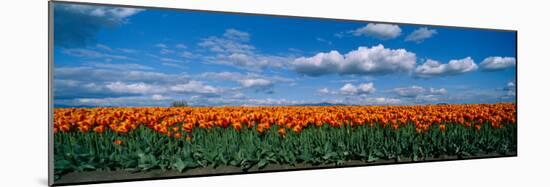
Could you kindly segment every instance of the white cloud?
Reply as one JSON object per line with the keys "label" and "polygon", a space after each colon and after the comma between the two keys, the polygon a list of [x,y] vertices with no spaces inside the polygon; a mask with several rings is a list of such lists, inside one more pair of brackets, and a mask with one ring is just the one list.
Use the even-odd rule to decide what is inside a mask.
{"label": "white cloud", "polygon": [[160,48],[167,48],[169,47],[165,44],[163,43],[162,43],[155,44],[155,47]]}
{"label": "white cloud", "polygon": [[62,49],[63,54],[64,53],[71,56],[87,58],[98,59],[102,59],[110,61],[111,60],[126,60],[130,59],[126,56],[118,55],[114,55],[93,50],[89,49],[77,48],[66,48]]}
{"label": "white cloud", "polygon": [[263,79],[268,80],[274,83],[282,82],[286,82],[286,83],[294,81],[294,80],[289,78],[277,76],[273,76],[263,75],[255,73],[249,73],[245,74],[236,72],[204,72],[199,75],[199,77],[202,77],[207,79],[224,81],[226,80],[238,82],[248,79]]}
{"label": "white cloud", "polygon": [[184,58],[195,58],[196,56],[192,53],[188,51],[184,51],[182,52],[178,55]]}
{"label": "white cloud", "polygon": [[478,69],[478,67],[474,61],[471,57],[467,57],[463,59],[454,60],[450,60],[448,64],[443,64],[437,61],[429,59],[425,61],[422,65],[416,67],[414,72],[416,77],[427,78],[439,76],[445,76],[462,74],[474,71]]}
{"label": "white cloud", "polygon": [[302,57],[295,59],[293,63],[295,71],[304,74],[312,76],[317,76],[327,74],[338,73],[340,69],[341,63],[345,61],[345,57],[338,52],[333,50],[327,53],[319,53],[312,57]]}
{"label": "white cloud", "polygon": [[370,83],[366,83],[360,84],[357,86],[354,85],[350,83],[345,84],[344,86],[340,88],[340,92],[345,95],[357,95],[370,94],[374,92],[375,92],[374,84],[371,81]]}
{"label": "white cloud", "polygon": [[177,43],[176,48],[184,49],[187,49],[188,47],[184,44],[178,44]]}
{"label": "white cloud", "polygon": [[170,54],[175,52],[175,51],[170,49],[164,48],[163,48],[158,52],[161,54]]}
{"label": "white cloud", "polygon": [[401,105],[406,103],[402,100],[398,98],[380,97],[371,97],[364,95],[361,96],[357,96],[347,97],[343,100],[338,100],[329,101],[329,103],[341,104],[354,105]]}
{"label": "white cloud", "polygon": [[247,98],[243,93],[239,92],[235,93],[230,96],[230,98],[235,99],[242,99]]}
{"label": "white cloud", "polygon": [[240,73],[234,72],[205,72],[198,76],[203,77],[208,79],[221,80],[231,80],[236,81],[242,79],[244,75]]}
{"label": "white cloud", "polygon": [[[54,94],[57,99],[62,98],[66,99],[77,98],[117,97],[124,96],[142,95],[144,94],[166,92],[171,85],[188,83],[190,79],[186,74],[169,74],[150,71],[143,71],[138,69],[144,69],[139,65],[129,65],[128,68],[120,68],[125,64],[89,64],[88,66],[76,67],[56,67],[54,74]],[[137,70],[131,68],[137,68]]]}
{"label": "white cloud", "polygon": [[420,95],[415,98],[414,102],[419,103],[432,103],[430,104],[437,103],[443,101],[443,98],[439,95],[435,95],[430,94],[426,95]]}
{"label": "white cloud", "polygon": [[138,53],[139,51],[138,50],[125,48],[119,48],[121,49],[117,49],[125,53],[132,54]]}
{"label": "white cloud", "polygon": [[392,105],[401,104],[402,102],[400,99],[394,98],[376,97],[374,98],[366,98],[363,102],[366,104],[383,105]]}
{"label": "white cloud", "polygon": [[176,63],[186,63],[183,61],[171,58],[168,58],[162,57],[158,59],[163,62]]}
{"label": "white cloud", "polygon": [[294,60],[292,64],[296,72],[311,76],[318,76],[326,74],[349,74],[372,75],[377,75],[394,73],[399,72],[410,72],[414,67],[416,63],[416,55],[403,49],[389,49],[380,44],[371,48],[365,47],[360,47],[356,50],[351,51],[344,55],[334,50],[327,53],[319,53],[311,57],[301,57]]}
{"label": "white cloud", "polygon": [[331,93],[328,88],[322,88],[317,91],[322,94],[327,94]]}
{"label": "white cloud", "polygon": [[265,99],[249,99],[242,103],[244,104],[241,105],[246,106],[280,106],[287,105],[285,106],[292,105],[298,105],[306,103],[305,101],[299,101],[283,99],[278,99],[269,98]]}
{"label": "white cloud", "polygon": [[203,84],[202,82],[192,80],[187,83],[183,84],[178,84],[170,87],[170,90],[173,91],[181,93],[187,93],[206,94],[218,94],[221,90],[212,86]]}
{"label": "white cloud", "polygon": [[253,73],[244,74],[236,72],[204,72],[198,76],[204,78],[211,80],[224,81],[232,81],[237,83],[240,87],[233,89],[237,90],[248,89],[253,89],[257,92],[274,93],[274,87],[276,83],[290,83],[294,81],[293,79],[277,76],[270,76]]}
{"label": "white cloud", "polygon": [[419,95],[424,93],[426,90],[425,88],[418,86],[413,85],[413,86],[408,87],[394,88],[393,91],[400,96],[405,97],[415,97]]}
{"label": "white cloud", "polygon": [[291,60],[289,57],[263,54],[258,52],[254,46],[248,43],[250,35],[248,33],[234,29],[227,29],[223,35],[224,37],[212,36],[202,39],[198,46],[206,49],[214,53],[214,55],[204,56],[202,60],[209,63],[212,63],[228,65],[238,68],[253,71],[261,71],[267,67],[274,67],[281,68]]}
{"label": "white cloud", "polygon": [[123,93],[145,94],[152,93],[158,93],[165,92],[164,88],[153,85],[147,84],[142,82],[138,83],[125,83],[118,81],[116,82],[112,82],[105,85],[105,87],[114,92]]}
{"label": "white cloud", "polygon": [[107,51],[112,51],[112,50],[109,46],[101,44],[96,44],[96,48],[101,49]]}
{"label": "white cloud", "polygon": [[488,57],[486,58],[479,64],[482,70],[487,71],[496,71],[506,69],[512,67],[514,67],[516,64],[516,59],[512,57],[503,57],[496,56],[492,57]]}
{"label": "white cloud", "polygon": [[56,100],[56,104],[71,106],[90,106],[109,107],[113,107],[122,106],[126,107],[131,106],[169,106],[171,100],[167,98],[158,99],[160,100],[153,99],[153,96],[128,96],[126,97],[116,97],[94,98],[79,98],[68,100]]}
{"label": "white cloud", "polygon": [[[257,62],[252,57],[245,54],[239,53],[233,53],[227,57],[227,61],[228,60],[234,64],[234,65],[246,67],[250,67],[254,66]],[[260,64],[259,67],[263,67],[265,65]]]}
{"label": "white cloud", "polygon": [[235,34],[229,34],[228,35],[229,29],[224,32],[224,37],[222,37],[211,36],[203,39],[201,41],[198,45],[202,47],[206,48],[213,52],[224,53],[239,53],[250,54],[255,48],[254,46],[244,43],[244,41],[240,40],[236,40],[235,37],[225,37],[226,36],[232,36]]}
{"label": "white cloud", "polygon": [[56,16],[63,17],[63,21],[55,21],[55,28],[70,28],[68,29],[64,29],[56,30],[54,38],[56,46],[68,47],[70,48],[87,46],[91,44],[95,46],[96,38],[97,33],[104,28],[113,28],[125,24],[129,22],[129,17],[143,11],[142,9],[113,7],[107,6],[87,5],[69,4],[65,4],[55,4],[55,8],[53,10]]}
{"label": "white cloud", "polygon": [[441,100],[441,96],[446,95],[448,91],[444,88],[438,88],[440,89],[432,88],[427,89],[425,88],[420,86],[412,85],[414,86],[404,87],[400,87],[390,90],[399,96],[404,98],[409,101],[413,101],[416,103],[433,103],[437,101]]}
{"label": "white cloud", "polygon": [[500,99],[506,101],[510,102],[511,101],[515,101],[516,97],[516,82],[514,81],[509,81],[504,88],[497,88],[497,91],[501,91],[505,93],[501,93]]}
{"label": "white cloud", "polygon": [[359,36],[363,35],[365,36],[369,36],[381,39],[392,39],[397,37],[401,34],[401,30],[399,26],[398,25],[390,24],[386,24],[370,23],[365,26],[352,31],[350,32],[355,36]]}
{"label": "white cloud", "polygon": [[175,68],[182,69],[188,69],[184,66],[176,63],[172,63],[166,62],[165,63],[161,63],[161,65]]}
{"label": "white cloud", "polygon": [[447,94],[447,90],[444,88],[437,89],[433,88],[430,88],[429,91],[430,94],[438,95],[442,95]]}
{"label": "white cloud", "polygon": [[152,70],[153,68],[151,67],[139,64],[129,63],[90,63],[89,65],[94,67],[106,69],[125,70]]}
{"label": "white cloud", "polygon": [[83,5],[73,4],[69,4],[71,5],[65,5],[60,7],[62,8],[69,11],[70,11],[97,17],[102,17],[110,20],[114,22],[121,22],[125,21],[125,18],[129,17],[138,13],[139,12],[143,11],[143,9],[129,8],[114,7],[98,6]]}
{"label": "white cloud", "polygon": [[166,96],[164,96],[159,94],[155,94],[151,96],[151,99],[156,100],[169,100],[173,98]]}
{"label": "white cloud", "polygon": [[282,106],[297,105],[306,104],[306,101],[296,100],[290,100],[282,98],[264,98],[260,99],[256,98],[248,98],[236,95],[238,97],[231,97],[227,98],[219,97],[214,98],[192,97],[189,104],[199,106],[213,106],[211,105],[220,106],[229,106],[227,105],[236,106]]}
{"label": "white cloud", "polygon": [[274,84],[270,81],[265,79],[259,78],[249,78],[251,79],[247,79],[239,80],[239,81],[242,86],[246,88],[255,87],[264,87],[271,86]]}
{"label": "white cloud", "polygon": [[418,43],[420,43],[438,33],[437,32],[435,29],[429,29],[426,27],[422,27],[415,30],[411,33],[405,38],[405,41],[412,41]]}
{"label": "white cloud", "polygon": [[332,45],[332,42],[328,40],[323,38],[317,37],[316,39],[318,42],[325,43],[329,45]]}
{"label": "white cloud", "polygon": [[250,38],[250,34],[246,32],[241,31],[234,29],[227,29],[223,35],[225,37],[229,39],[236,40],[244,41],[248,41]]}

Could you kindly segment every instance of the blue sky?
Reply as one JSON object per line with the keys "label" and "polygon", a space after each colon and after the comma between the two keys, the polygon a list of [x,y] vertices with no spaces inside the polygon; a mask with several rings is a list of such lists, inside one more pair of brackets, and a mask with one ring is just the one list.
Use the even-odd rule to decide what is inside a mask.
{"label": "blue sky", "polygon": [[54,10],[54,105],[59,106],[167,106],[173,101],[184,100],[195,106],[247,105],[294,105],[324,103],[360,105],[406,105],[448,103],[479,103],[516,102],[516,32],[413,25],[342,21],[319,19],[293,18],[174,10],[142,9],[56,3]]}

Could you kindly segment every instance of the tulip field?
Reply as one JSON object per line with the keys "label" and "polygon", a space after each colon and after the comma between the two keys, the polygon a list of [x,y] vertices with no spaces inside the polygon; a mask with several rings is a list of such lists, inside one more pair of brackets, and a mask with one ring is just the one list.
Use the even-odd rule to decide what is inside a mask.
{"label": "tulip field", "polygon": [[445,156],[454,156],[458,158],[467,158],[471,156],[492,154],[505,155],[516,154],[517,144],[516,103],[499,103],[497,104],[462,104],[399,106],[284,106],[262,107],[167,107],[145,108],[55,108],[54,113],[54,168],[56,179],[70,172],[97,171],[112,171],[121,170],[135,172],[154,170],[171,170],[183,173],[191,169],[206,167],[236,167],[245,172],[254,167],[260,170],[270,164],[293,166],[297,164],[307,164],[311,165],[328,164],[338,166],[350,161],[375,162],[379,160],[402,160],[421,161],[431,158],[441,158]]}

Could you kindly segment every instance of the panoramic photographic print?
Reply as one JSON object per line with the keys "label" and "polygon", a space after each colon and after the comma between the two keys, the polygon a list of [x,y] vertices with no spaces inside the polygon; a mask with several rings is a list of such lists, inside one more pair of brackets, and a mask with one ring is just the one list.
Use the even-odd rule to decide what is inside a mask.
{"label": "panoramic photographic print", "polygon": [[53,184],[55,185],[280,171],[500,157],[517,155],[516,56],[516,31],[310,18],[120,6],[53,2],[50,6],[51,57],[52,121],[50,125],[53,150],[51,154]]}

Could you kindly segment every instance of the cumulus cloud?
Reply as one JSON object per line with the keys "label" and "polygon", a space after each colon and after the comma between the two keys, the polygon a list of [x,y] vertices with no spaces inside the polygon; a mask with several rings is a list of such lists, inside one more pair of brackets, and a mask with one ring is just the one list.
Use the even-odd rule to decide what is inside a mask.
{"label": "cumulus cloud", "polygon": [[113,7],[90,5],[56,3],[54,9],[54,27],[56,30],[54,38],[54,44],[63,47],[81,47],[95,42],[96,36],[101,29],[108,28],[112,28],[123,24],[127,24],[130,17],[144,10],[141,9],[131,8]]}
{"label": "cumulus cloud", "polygon": [[429,29],[426,27],[422,27],[415,30],[411,33],[405,38],[405,41],[410,41],[418,43],[420,43],[438,33],[437,32],[435,29]]}
{"label": "cumulus cloud", "polygon": [[302,57],[295,59],[293,63],[294,67],[294,70],[300,73],[305,74],[311,76],[320,76],[320,75],[336,73],[339,71],[341,64],[346,58],[337,51],[331,51],[327,53],[319,53],[312,57]]}
{"label": "cumulus cloud", "polygon": [[516,65],[516,59],[513,57],[505,57],[496,56],[492,57],[488,57],[486,58],[479,64],[482,70],[485,71],[496,71],[503,70],[508,68],[513,67]]}
{"label": "cumulus cloud", "polygon": [[328,88],[322,88],[317,91],[321,94],[327,94],[331,93]]}
{"label": "cumulus cloud", "polygon": [[401,34],[401,30],[399,26],[398,25],[390,24],[374,23],[370,23],[365,26],[352,31],[350,32],[355,36],[367,36],[374,37],[380,39],[386,40],[387,39],[392,39],[397,37]]}
{"label": "cumulus cloud", "polygon": [[416,67],[414,71],[415,76],[423,78],[428,78],[440,76],[446,76],[462,74],[474,71],[478,69],[477,65],[471,57],[466,57],[466,58],[455,60],[450,60],[448,64],[443,64],[437,61],[429,59],[422,64]]}
{"label": "cumulus cloud", "polygon": [[374,92],[375,92],[374,84],[371,81],[370,83],[366,83],[360,84],[356,86],[350,83],[345,84],[345,85],[340,88],[340,93],[346,95],[359,95],[370,94]]}
{"label": "cumulus cloud", "polygon": [[334,50],[327,53],[319,53],[311,57],[301,57],[294,60],[292,64],[295,71],[299,73],[311,76],[318,76],[328,74],[346,74],[369,75],[379,75],[400,72],[408,72],[412,70],[416,63],[416,55],[403,49],[389,49],[380,44],[371,48],[365,47],[358,47],[358,49],[351,51],[344,55]]}

